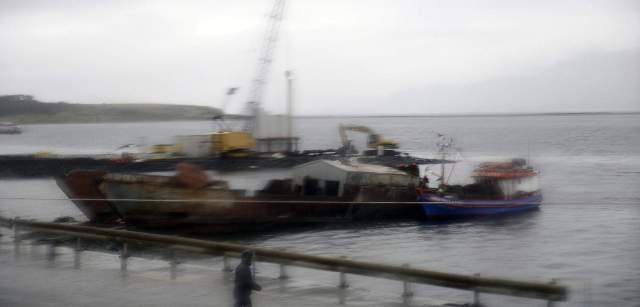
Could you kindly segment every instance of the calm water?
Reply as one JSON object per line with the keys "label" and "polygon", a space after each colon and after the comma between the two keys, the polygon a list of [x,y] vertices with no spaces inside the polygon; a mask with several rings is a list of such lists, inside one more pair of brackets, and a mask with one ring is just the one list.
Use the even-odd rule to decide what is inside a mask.
{"label": "calm water", "polygon": [[[236,238],[241,241],[323,255],[344,255],[360,259],[400,264],[405,263],[427,268],[468,274],[472,273],[538,280],[557,278],[573,287],[574,291],[568,306],[640,306],[640,115],[599,115],[589,116],[484,117],[472,118],[382,118],[298,119],[295,126],[303,137],[303,148],[338,147],[337,123],[367,124],[388,137],[398,140],[402,148],[417,155],[431,156],[435,150],[436,131],[453,135],[463,158],[474,161],[504,157],[530,157],[533,164],[541,170],[541,184],[546,198],[542,210],[529,214],[505,218],[473,220],[448,223],[408,223],[335,226]],[[59,153],[109,153],[122,144],[172,142],[172,135],[208,132],[213,126],[206,122],[165,122],[159,123],[38,125],[25,126],[23,135],[11,136],[0,135],[0,153],[30,153],[43,150]],[[69,201],[48,202],[0,200],[0,210],[3,215],[31,217],[47,220],[63,215],[82,216]],[[0,181],[0,196],[64,197],[51,179]],[[420,290],[432,297],[459,301],[469,297],[469,293],[426,287]],[[256,186],[264,177],[244,173],[232,179],[235,186]],[[359,284],[374,287],[385,283],[378,280],[364,280]],[[365,138],[354,136],[361,149]],[[464,167],[453,173],[461,178]],[[503,298],[497,305],[510,305]],[[525,301],[534,305],[542,302]]]}

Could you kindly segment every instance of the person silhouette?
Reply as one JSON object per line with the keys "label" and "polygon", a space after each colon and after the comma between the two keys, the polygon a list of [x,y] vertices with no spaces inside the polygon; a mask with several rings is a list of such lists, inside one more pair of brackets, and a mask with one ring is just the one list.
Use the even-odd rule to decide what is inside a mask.
{"label": "person silhouette", "polygon": [[262,287],[255,282],[251,270],[251,264],[253,256],[253,252],[248,250],[241,253],[241,263],[236,267],[235,272],[234,293],[235,307],[252,307],[251,296],[252,291],[261,291]]}

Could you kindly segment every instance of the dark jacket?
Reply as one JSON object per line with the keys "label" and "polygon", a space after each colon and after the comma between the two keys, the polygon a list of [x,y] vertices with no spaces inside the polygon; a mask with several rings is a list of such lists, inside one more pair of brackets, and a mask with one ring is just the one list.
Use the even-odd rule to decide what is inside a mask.
{"label": "dark jacket", "polygon": [[235,280],[234,295],[236,299],[241,300],[245,299],[250,297],[252,291],[261,291],[261,286],[257,284],[254,280],[251,272],[250,265],[243,262],[236,267],[235,272]]}

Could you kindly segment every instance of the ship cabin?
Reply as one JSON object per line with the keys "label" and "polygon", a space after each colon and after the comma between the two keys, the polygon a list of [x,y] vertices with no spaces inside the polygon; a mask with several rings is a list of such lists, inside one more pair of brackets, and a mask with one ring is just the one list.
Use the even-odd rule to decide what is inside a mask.
{"label": "ship cabin", "polygon": [[307,196],[331,196],[340,197],[352,195],[356,193],[363,187],[372,187],[399,188],[416,187],[418,178],[409,174],[393,168],[384,166],[369,164],[358,163],[347,160],[316,160],[294,167],[292,176],[294,193]]}
{"label": "ship cabin", "polygon": [[504,162],[491,162],[483,163],[471,174],[477,184],[484,186],[493,186],[503,197],[507,199],[534,194],[539,192],[538,177],[538,172],[531,167],[527,165],[525,160],[521,159],[513,159],[512,161]]}

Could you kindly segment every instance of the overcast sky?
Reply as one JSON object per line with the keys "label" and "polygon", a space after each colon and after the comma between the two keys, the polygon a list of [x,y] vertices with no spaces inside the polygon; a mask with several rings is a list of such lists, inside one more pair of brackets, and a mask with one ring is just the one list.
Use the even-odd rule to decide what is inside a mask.
{"label": "overcast sky", "polygon": [[[368,114],[622,111],[640,111],[640,1],[589,0],[489,1],[430,1],[426,0],[338,1],[289,0],[264,99],[266,109],[277,112],[284,110],[284,70],[294,70],[296,78],[296,109],[298,114]],[[0,94],[31,94],[43,101],[64,101],[84,103],[121,102],[150,102],[220,106],[226,87],[241,87],[228,112],[241,111],[257,63],[260,45],[267,23],[266,15],[274,1],[97,1],[40,1],[0,0]]]}

